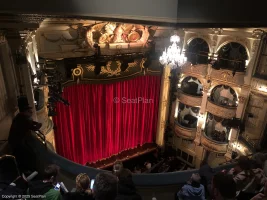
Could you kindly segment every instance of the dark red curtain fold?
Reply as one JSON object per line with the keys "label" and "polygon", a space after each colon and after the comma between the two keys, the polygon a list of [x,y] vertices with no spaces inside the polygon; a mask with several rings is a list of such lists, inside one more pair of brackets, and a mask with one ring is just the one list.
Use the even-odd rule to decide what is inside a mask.
{"label": "dark red curtain fold", "polygon": [[85,84],[75,85],[65,88],[62,96],[69,101],[70,106],[66,106],[59,102],[56,108],[57,114],[54,118],[54,122],[56,126],[56,131],[55,136],[57,152],[61,155],[77,163],[84,164],[87,162],[93,162],[105,158],[107,158],[124,150],[148,143],[153,142],[156,134],[160,86],[160,76],[141,76],[130,80],[109,84]]}

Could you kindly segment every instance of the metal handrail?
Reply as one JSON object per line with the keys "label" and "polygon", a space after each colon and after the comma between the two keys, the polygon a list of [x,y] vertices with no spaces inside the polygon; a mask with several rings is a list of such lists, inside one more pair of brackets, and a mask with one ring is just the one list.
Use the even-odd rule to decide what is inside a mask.
{"label": "metal handrail", "polygon": [[38,131],[35,131],[35,133],[37,136],[42,142],[45,146],[46,147],[47,147],[46,138],[46,137],[40,130],[36,130]]}

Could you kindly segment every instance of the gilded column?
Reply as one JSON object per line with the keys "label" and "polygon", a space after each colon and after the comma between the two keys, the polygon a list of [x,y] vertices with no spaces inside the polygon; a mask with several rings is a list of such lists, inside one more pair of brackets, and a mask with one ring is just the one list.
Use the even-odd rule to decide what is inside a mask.
{"label": "gilded column", "polygon": [[238,129],[233,129],[233,127],[230,131],[229,141],[227,151],[225,155],[225,156],[227,160],[231,160],[232,159],[232,155],[233,151],[237,148],[237,143],[238,139],[239,131]]}
{"label": "gilded column", "polygon": [[193,141],[197,144],[195,145],[200,145],[200,141],[202,133],[202,131],[205,127],[205,115],[207,102],[209,89],[210,88],[210,84],[206,84],[205,86],[204,84],[203,91],[202,102],[201,104],[200,113],[198,117],[197,129],[196,136],[195,140]]}
{"label": "gilded column", "polygon": [[166,123],[168,119],[169,104],[170,96],[170,76],[171,70],[170,66],[166,65],[164,68],[162,76],[161,85],[160,96],[159,107],[158,120],[156,138],[156,143],[161,147],[165,146],[164,145],[164,136],[166,125]]}

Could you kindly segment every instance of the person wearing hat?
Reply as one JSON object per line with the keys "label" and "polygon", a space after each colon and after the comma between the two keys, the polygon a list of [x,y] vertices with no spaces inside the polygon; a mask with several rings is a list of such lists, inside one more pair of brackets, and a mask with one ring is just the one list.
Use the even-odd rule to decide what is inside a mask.
{"label": "person wearing hat", "polygon": [[16,158],[18,164],[21,169],[22,170],[26,169],[26,165],[25,154],[29,157],[28,153],[29,153],[28,147],[26,145],[26,139],[28,135],[30,135],[31,131],[36,131],[40,129],[42,125],[41,123],[36,122],[32,120],[32,107],[29,106],[28,102],[26,97],[22,97],[18,99],[18,101],[19,113],[16,115],[12,122],[12,123],[9,134],[8,141],[9,145],[11,148],[13,154]]}

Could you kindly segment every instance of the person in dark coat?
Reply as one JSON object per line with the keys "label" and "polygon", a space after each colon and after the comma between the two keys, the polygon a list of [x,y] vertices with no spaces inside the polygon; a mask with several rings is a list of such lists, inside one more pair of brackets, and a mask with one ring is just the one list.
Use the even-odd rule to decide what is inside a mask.
{"label": "person in dark coat", "polygon": [[36,131],[40,129],[42,125],[41,123],[36,122],[31,119],[32,115],[32,109],[29,105],[26,97],[22,97],[18,99],[19,112],[13,120],[10,130],[8,140],[9,146],[11,147],[13,154],[16,158],[19,167],[21,171],[33,170],[33,166],[35,163],[35,157],[33,152],[29,148],[26,144],[27,137],[31,134],[31,131]]}
{"label": "person in dark coat", "polygon": [[142,197],[137,193],[136,188],[133,182],[132,178],[132,174],[130,170],[123,168],[118,175],[119,182],[118,187],[118,194],[116,198],[116,200],[142,200]]}

